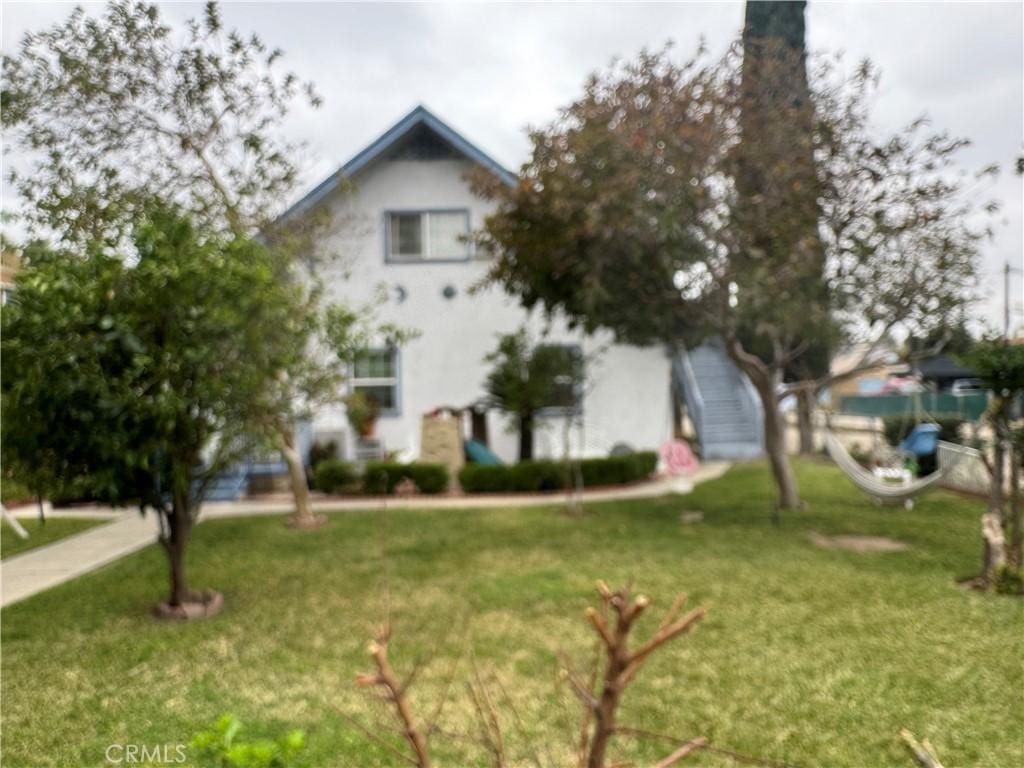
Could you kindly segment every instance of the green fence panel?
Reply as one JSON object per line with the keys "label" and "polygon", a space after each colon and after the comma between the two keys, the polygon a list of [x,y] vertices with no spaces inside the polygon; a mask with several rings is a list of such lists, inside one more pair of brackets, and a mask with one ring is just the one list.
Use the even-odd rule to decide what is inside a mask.
{"label": "green fence panel", "polygon": [[[914,414],[916,395],[889,394],[870,396],[846,396],[841,398],[840,412],[846,414],[880,417],[894,415]],[[966,420],[977,420],[985,410],[987,403],[987,393],[980,392],[960,395],[945,393],[920,393],[920,407],[932,415],[956,415]]]}

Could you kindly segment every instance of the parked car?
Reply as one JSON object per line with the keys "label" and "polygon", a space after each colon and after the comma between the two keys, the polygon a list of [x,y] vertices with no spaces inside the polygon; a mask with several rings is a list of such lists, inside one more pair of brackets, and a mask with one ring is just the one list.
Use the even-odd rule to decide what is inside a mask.
{"label": "parked car", "polygon": [[951,385],[950,390],[951,394],[956,395],[963,395],[971,393],[980,392],[986,390],[980,379],[974,378],[964,378],[954,380]]}

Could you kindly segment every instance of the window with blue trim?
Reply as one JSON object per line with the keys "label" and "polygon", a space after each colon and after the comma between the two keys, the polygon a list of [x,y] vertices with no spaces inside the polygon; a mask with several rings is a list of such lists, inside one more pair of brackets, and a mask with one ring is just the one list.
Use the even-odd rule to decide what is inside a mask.
{"label": "window with blue trim", "polygon": [[542,414],[551,415],[580,413],[583,407],[584,367],[584,356],[580,346],[571,344],[540,344],[535,352],[535,359],[541,359],[545,368],[552,376],[552,386],[546,399]]}
{"label": "window with blue trim", "polygon": [[352,366],[351,386],[353,390],[361,392],[376,403],[382,413],[394,413],[399,410],[398,348],[369,349],[357,357]]}
{"label": "window with blue trim", "polygon": [[469,258],[470,248],[468,237],[470,230],[468,210],[448,211],[397,211],[387,213],[387,256],[389,261],[410,262],[438,260],[464,260]]}

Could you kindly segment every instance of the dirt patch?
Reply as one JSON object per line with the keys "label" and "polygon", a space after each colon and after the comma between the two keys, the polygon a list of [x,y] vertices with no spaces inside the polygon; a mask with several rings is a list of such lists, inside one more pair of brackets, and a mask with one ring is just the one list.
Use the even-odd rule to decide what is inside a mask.
{"label": "dirt patch", "polygon": [[909,549],[909,545],[903,542],[886,537],[854,535],[844,535],[828,536],[815,532],[811,532],[808,537],[814,545],[825,549],[833,549],[849,551],[860,553],[897,552]]}
{"label": "dirt patch", "polygon": [[193,594],[191,599],[178,605],[171,605],[167,602],[162,602],[153,608],[154,617],[163,620],[174,620],[187,621],[203,619],[217,615],[223,610],[224,600],[222,593],[212,590],[208,590]]}
{"label": "dirt patch", "polygon": [[290,528],[301,530],[313,530],[321,528],[327,523],[327,517],[323,514],[310,514],[312,515],[302,517],[290,516],[286,524]]}

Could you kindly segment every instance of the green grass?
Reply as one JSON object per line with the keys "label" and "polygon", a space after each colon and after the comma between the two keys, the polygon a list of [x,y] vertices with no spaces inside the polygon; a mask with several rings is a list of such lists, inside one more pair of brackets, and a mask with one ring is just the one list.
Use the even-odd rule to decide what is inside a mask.
{"label": "green grass", "polygon": [[0,528],[0,559],[5,559],[21,553],[84,531],[109,521],[103,520],[90,520],[75,518],[48,518],[44,524],[36,518],[19,518],[19,521],[29,534],[29,539],[21,539],[6,522]]}
{"label": "green grass", "polygon": [[[390,611],[395,632],[391,655],[396,668],[406,672],[422,653],[437,657],[417,675],[411,696],[425,718],[445,687],[453,663],[471,646],[478,667],[502,681],[524,726],[521,732],[506,702],[501,705],[512,764],[530,764],[528,745],[536,745],[545,764],[569,765],[567,746],[578,712],[554,674],[560,652],[584,667],[594,640],[582,617],[598,577],[614,585],[630,579],[655,602],[637,631],[644,638],[677,591],[711,607],[706,621],[651,659],[627,694],[622,723],[685,738],[704,734],[712,744],[801,766],[912,766],[896,735],[901,726],[930,739],[947,766],[1018,766],[1024,764],[1022,685],[1024,600],[962,591],[953,580],[977,570],[979,503],[937,492],[910,511],[875,508],[830,467],[803,463],[798,471],[809,510],[785,515],[780,528],[769,524],[770,487],[764,466],[743,465],[685,497],[594,505],[579,519],[548,509],[465,511],[399,511],[336,514],[320,531],[293,531],[278,518],[209,521],[198,527],[189,559],[193,584],[221,588],[229,606],[217,619],[180,626],[154,622],[145,611],[165,590],[165,563],[155,547],[3,611],[3,765],[102,765],[108,743],[177,744],[227,710],[240,717],[254,737],[302,727],[309,739],[302,765],[331,766],[400,765],[393,755],[366,740],[341,714],[392,734],[390,715],[351,682],[354,674],[369,668],[365,646],[374,626]],[[808,531],[892,536],[912,546],[905,552],[868,555],[817,549],[806,540]],[[462,661],[440,724],[448,731],[476,733],[467,692],[468,662]],[[436,739],[435,761],[444,765],[486,765],[484,753],[464,739]],[[614,758],[648,766],[668,751],[665,745],[621,736],[613,742]],[[684,510],[703,510],[705,522],[684,526],[678,518]],[[736,765],[722,756],[704,754],[690,765]]]}

